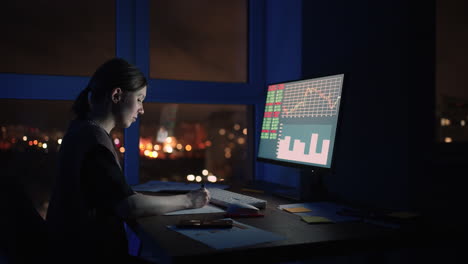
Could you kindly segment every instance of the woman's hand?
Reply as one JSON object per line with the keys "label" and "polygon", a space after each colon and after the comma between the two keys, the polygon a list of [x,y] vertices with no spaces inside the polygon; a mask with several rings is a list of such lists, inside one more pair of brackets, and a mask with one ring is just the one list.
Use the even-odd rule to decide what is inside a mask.
{"label": "woman's hand", "polygon": [[199,208],[204,206],[209,203],[210,197],[211,199],[209,191],[205,188],[202,188],[197,190],[191,191],[187,193],[187,197],[190,205],[188,206],[191,208]]}

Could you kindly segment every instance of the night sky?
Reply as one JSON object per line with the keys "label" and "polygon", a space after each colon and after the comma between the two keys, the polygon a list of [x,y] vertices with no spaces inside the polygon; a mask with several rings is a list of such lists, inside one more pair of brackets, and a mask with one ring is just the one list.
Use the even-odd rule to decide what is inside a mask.
{"label": "night sky", "polygon": [[0,72],[41,74],[52,75],[67,75],[90,76],[99,65],[106,60],[113,57],[115,53],[115,0],[102,0],[96,1],[92,0],[68,1],[56,0],[36,1],[28,0],[26,1],[3,1],[0,10],[0,31],[2,35],[2,41],[0,41]]}
{"label": "night sky", "polygon": [[436,75],[436,83],[439,96],[444,95],[458,97],[468,102],[468,84],[467,80],[468,66],[468,1],[464,0],[438,0],[436,18],[437,22],[436,37],[436,47],[437,51],[436,58],[437,62]]}

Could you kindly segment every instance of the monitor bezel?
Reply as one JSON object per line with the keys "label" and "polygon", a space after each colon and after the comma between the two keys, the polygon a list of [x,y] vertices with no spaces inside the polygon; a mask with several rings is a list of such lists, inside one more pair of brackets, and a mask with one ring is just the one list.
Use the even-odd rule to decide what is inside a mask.
{"label": "monitor bezel", "polygon": [[349,76],[344,71],[339,73],[324,74],[317,76],[305,76],[301,78],[284,81],[280,82],[276,82],[266,83],[263,96],[262,115],[260,118],[260,130],[263,125],[263,116],[265,104],[266,96],[268,92],[268,87],[272,85],[283,84],[301,81],[304,81],[339,75],[343,75],[343,78],[341,90],[340,106],[337,119],[336,126],[335,138],[332,151],[332,155],[329,167],[316,165],[312,164],[308,164],[300,163],[292,161],[283,161],[261,157],[259,157],[260,145],[261,138],[261,133],[258,133],[257,139],[258,139],[256,146],[256,160],[259,162],[264,162],[272,164],[277,165],[294,168],[304,169],[325,170],[332,171],[336,166],[336,152],[338,143],[340,138],[341,138],[340,134],[342,125],[342,120],[343,110],[347,96],[345,96],[345,76]]}

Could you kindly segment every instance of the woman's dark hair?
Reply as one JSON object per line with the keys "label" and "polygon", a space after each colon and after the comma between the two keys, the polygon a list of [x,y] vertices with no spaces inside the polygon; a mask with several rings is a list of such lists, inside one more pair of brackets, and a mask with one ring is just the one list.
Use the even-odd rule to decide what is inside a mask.
{"label": "woman's dark hair", "polygon": [[82,91],[80,93],[74,103],[72,109],[73,111],[79,119],[85,119],[90,109],[90,104],[88,97],[89,92],[91,92],[91,104],[98,102],[105,102],[113,89],[119,87],[125,92],[128,91],[137,91],[147,85],[147,80],[141,71],[136,67],[125,60],[120,58],[113,58],[101,65],[92,76],[86,88]]}

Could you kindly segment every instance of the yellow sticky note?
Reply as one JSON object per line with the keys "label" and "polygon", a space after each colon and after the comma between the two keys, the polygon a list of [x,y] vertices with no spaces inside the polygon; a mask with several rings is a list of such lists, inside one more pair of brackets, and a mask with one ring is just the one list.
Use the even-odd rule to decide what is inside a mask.
{"label": "yellow sticky note", "polygon": [[318,216],[302,216],[302,220],[309,224],[312,223],[332,223],[332,221],[327,218]]}
{"label": "yellow sticky note", "polygon": [[397,212],[389,213],[388,216],[403,219],[407,219],[415,217],[419,215],[419,214],[411,212],[401,211],[402,212]]}
{"label": "yellow sticky note", "polygon": [[293,208],[283,208],[283,210],[284,210],[291,213],[296,213],[311,212],[311,210],[307,208],[303,207],[297,207]]}

